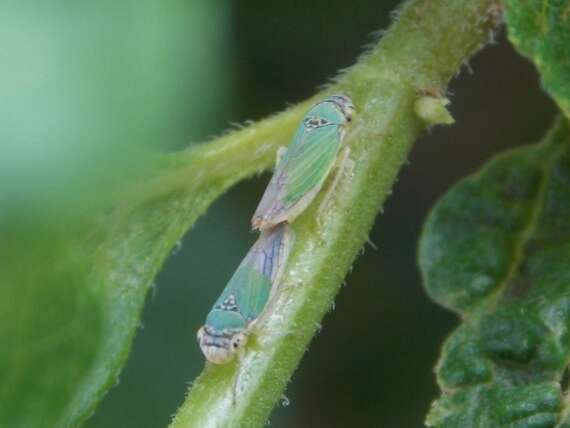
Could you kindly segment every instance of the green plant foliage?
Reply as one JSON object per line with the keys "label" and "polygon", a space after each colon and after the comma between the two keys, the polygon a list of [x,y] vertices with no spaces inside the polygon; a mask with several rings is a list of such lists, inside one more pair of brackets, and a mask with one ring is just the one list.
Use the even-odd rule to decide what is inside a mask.
{"label": "green plant foliage", "polygon": [[214,199],[236,182],[270,166],[278,146],[285,144],[306,106],[300,105],[280,115],[212,143],[170,155],[162,155],[158,161],[146,164],[151,172],[118,190],[111,210],[104,211],[102,206],[82,219],[56,221],[51,218],[46,224],[34,222],[37,218],[3,218],[0,224],[0,235],[3,239],[0,249],[1,287],[0,312],[5,322],[0,323],[0,339],[5,351],[0,354],[0,426],[20,427],[39,426],[75,426],[89,415],[108,388],[114,384],[125,361],[137,327],[146,294],[163,262],[177,242]]}
{"label": "green plant foliage", "polygon": [[419,260],[428,294],[436,301],[461,315],[462,324],[445,343],[437,370],[437,378],[444,395],[434,404],[427,420],[429,426],[468,428],[499,427],[542,428],[559,426],[565,407],[561,382],[570,352],[570,135],[566,121],[561,119],[542,143],[506,153],[489,162],[480,172],[462,181],[449,191],[434,208],[427,221],[420,241]]}
{"label": "green plant foliage", "polygon": [[[157,272],[172,248],[210,203],[230,186],[273,165],[276,148],[287,143],[300,118],[314,99],[202,146],[168,155],[135,160],[130,143],[138,134],[113,132],[148,124],[135,110],[143,107],[143,117],[161,118],[151,108],[160,100],[135,97],[141,92],[133,83],[125,99],[119,91],[121,85],[109,88],[111,103],[96,84],[87,90],[94,98],[80,96],[59,112],[50,92],[39,104],[34,97],[40,88],[26,83],[28,102],[17,107],[34,115],[34,134],[23,143],[13,137],[27,134],[20,128],[3,127],[8,145],[3,153],[1,170],[9,179],[1,181],[0,245],[0,427],[77,426],[88,417],[106,391],[117,381],[139,323],[143,302]],[[259,347],[252,347],[243,366],[252,374],[231,414],[224,406],[233,390],[235,366],[216,368],[208,366],[173,423],[179,426],[206,426],[206,422],[227,421],[262,425],[281,394],[365,240],[379,208],[388,195],[413,142],[427,124],[414,113],[415,102],[423,93],[444,93],[447,84],[468,57],[484,43],[492,23],[487,15],[491,0],[448,1],[415,1],[406,2],[393,28],[383,37],[380,49],[373,50],[317,97],[334,89],[351,95],[361,110],[352,131],[353,155],[357,168],[341,182],[331,208],[324,214],[322,228],[314,222],[318,213],[314,207],[296,225],[302,233],[291,262],[298,268],[288,271],[289,290],[274,331],[258,338]],[[136,62],[125,68],[123,50],[111,57],[94,55],[75,35],[84,28],[85,21],[70,19],[77,27],[63,31],[52,39],[70,43],[76,58],[86,58],[103,67],[95,74],[100,78],[112,64],[119,64],[123,82],[130,82],[136,71],[150,70]],[[63,118],[57,126],[63,132],[43,148],[50,154],[47,172],[37,166],[47,162],[31,162],[20,169],[22,159],[37,161],[37,142],[48,138],[51,113]],[[81,124],[71,138],[67,133],[77,105],[97,105],[103,119]],[[112,22],[107,14],[86,14],[100,18],[89,25],[98,36],[102,23]],[[127,181],[121,167],[131,162],[139,177]],[[55,92],[71,96],[74,81],[71,77]],[[128,149],[117,149],[118,159],[108,155],[116,141],[127,141]],[[102,45],[111,51],[119,41],[114,32]],[[81,61],[75,76],[84,76],[93,64]],[[202,85],[207,93],[194,98],[214,97],[213,85]],[[124,10],[116,22],[130,22],[129,8]],[[41,42],[48,39],[38,34],[39,52],[46,53]],[[129,106],[121,115],[109,106]],[[150,45],[145,24],[141,24],[148,50]],[[196,19],[203,25],[214,28],[207,19]],[[10,93],[15,98],[20,91],[15,84]],[[164,116],[171,102],[162,100]],[[71,10],[64,4],[54,15]],[[170,43],[155,44],[157,53]],[[25,51],[23,58],[42,59]],[[196,45],[209,47],[208,42],[197,39]],[[82,136],[90,140],[87,151]],[[19,32],[17,24],[7,30]],[[194,28],[182,21],[181,28]],[[111,70],[107,81],[115,81]],[[145,19],[158,17],[152,12]],[[184,92],[167,85],[174,92]]]}
{"label": "green plant foliage", "polygon": [[508,0],[506,19],[509,37],[521,53],[533,60],[540,72],[544,87],[552,95],[566,115],[570,118],[570,0]]}
{"label": "green plant foliage", "polygon": [[[333,302],[347,273],[365,242],[379,209],[389,194],[414,140],[429,124],[416,113],[416,101],[427,93],[444,93],[447,84],[461,66],[487,39],[492,23],[488,15],[490,0],[468,0],[451,3],[445,0],[416,0],[405,3],[398,13],[398,18],[375,46],[316,98],[321,99],[332,92],[351,96],[357,111],[346,138],[354,165],[351,171],[344,170],[327,208],[322,210],[328,188],[327,183],[310,207],[292,223],[296,236],[295,244],[287,263],[280,290],[267,322],[257,328],[239,363],[224,365],[207,364],[202,374],[194,381],[187,397],[172,421],[171,428],[206,427],[260,427],[265,424],[274,405],[280,399],[291,376]],[[428,115],[434,118],[433,107]]]}
{"label": "green plant foliage", "polygon": [[17,242],[15,233],[6,232],[1,255],[3,263],[1,312],[4,320],[0,327],[3,351],[0,357],[2,384],[0,391],[0,426],[21,427],[40,426],[72,426],[89,414],[106,389],[113,385],[123,364],[136,329],[145,296],[162,262],[181,235],[223,188],[221,184],[203,183],[183,193],[166,194],[160,202],[147,202],[134,209],[127,215],[119,211],[99,219],[101,224],[44,231],[25,242]]}
{"label": "green plant foliage", "polygon": [[[75,3],[56,1],[0,2],[0,37],[1,41],[0,99],[0,147],[0,427],[75,427],[91,413],[104,392],[116,383],[137,328],[144,299],[161,264],[180,235],[193,223],[223,183],[197,180],[178,194],[155,191],[164,204],[152,203],[145,195],[146,186],[179,170],[178,163],[156,153],[164,140],[177,145],[208,131],[229,88],[223,70],[229,59],[223,43],[217,43],[226,9],[209,1],[189,7],[184,0],[173,0],[167,8],[155,3],[127,1],[119,5],[109,0]],[[192,129],[179,125],[178,117],[193,117]],[[147,179],[131,187],[135,177]],[[207,106],[199,100],[208,96]],[[188,161],[185,151],[179,156]],[[116,210],[109,208],[121,201]]]}

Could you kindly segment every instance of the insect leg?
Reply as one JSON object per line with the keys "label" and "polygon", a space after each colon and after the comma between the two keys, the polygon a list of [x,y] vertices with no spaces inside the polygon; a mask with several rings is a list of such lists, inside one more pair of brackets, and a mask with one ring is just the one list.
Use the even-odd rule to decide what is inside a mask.
{"label": "insect leg", "polygon": [[287,151],[287,147],[285,146],[280,146],[277,151],[276,156],[276,167],[280,163],[283,157]]}

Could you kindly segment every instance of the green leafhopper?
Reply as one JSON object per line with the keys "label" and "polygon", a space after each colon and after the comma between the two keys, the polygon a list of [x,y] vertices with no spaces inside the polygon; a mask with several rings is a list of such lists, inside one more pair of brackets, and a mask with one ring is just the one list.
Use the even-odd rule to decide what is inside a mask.
{"label": "green leafhopper", "polygon": [[285,149],[280,150],[275,171],[252,219],[252,228],[262,230],[272,227],[282,222],[291,222],[306,209],[318,193],[336,161],[348,126],[355,112],[352,102],[346,95],[333,95],[314,105],[307,113],[298,128],[291,144]]}
{"label": "green leafhopper", "polygon": [[294,241],[294,233],[288,224],[284,223],[273,228],[263,231],[240,264],[211,310],[207,316],[206,323],[198,332],[197,336],[200,347],[208,361],[218,364],[223,364],[231,361],[239,350],[246,344],[248,335],[252,328],[266,311],[275,294],[291,248]]}

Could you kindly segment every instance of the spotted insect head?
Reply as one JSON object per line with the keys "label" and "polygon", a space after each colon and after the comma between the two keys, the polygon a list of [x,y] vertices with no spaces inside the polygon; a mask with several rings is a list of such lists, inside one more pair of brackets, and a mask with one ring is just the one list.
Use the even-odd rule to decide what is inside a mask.
{"label": "spotted insect head", "polygon": [[207,360],[215,364],[225,364],[231,362],[240,349],[247,343],[247,335],[239,331],[219,331],[207,325],[199,329],[197,336],[199,345],[203,353]]}
{"label": "spotted insect head", "polygon": [[217,364],[224,364],[230,362],[234,358],[236,354],[247,342],[247,337],[245,333],[248,323],[241,313],[238,305],[234,296],[230,295],[220,303],[214,307],[208,316],[205,325],[198,332],[197,337],[200,348],[208,361]]}

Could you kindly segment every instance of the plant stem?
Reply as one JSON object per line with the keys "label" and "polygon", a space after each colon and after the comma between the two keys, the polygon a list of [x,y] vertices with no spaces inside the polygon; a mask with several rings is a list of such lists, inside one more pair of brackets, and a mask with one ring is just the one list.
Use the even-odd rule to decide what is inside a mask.
{"label": "plant stem", "polygon": [[[262,427],[272,408],[282,395],[285,387],[332,302],[360,249],[365,242],[379,208],[390,193],[399,171],[406,159],[413,142],[426,125],[414,112],[414,104],[421,96],[444,94],[447,83],[459,70],[461,66],[487,39],[492,23],[487,14],[493,0],[416,0],[405,3],[392,26],[375,47],[324,91],[306,103],[245,129],[236,132],[188,153],[193,163],[205,158],[218,167],[212,173],[220,180],[236,180],[236,165],[240,165],[242,178],[271,165],[276,147],[288,139],[310,102],[332,93],[344,93],[353,99],[358,112],[352,128],[347,136],[355,169],[344,174],[328,208],[317,223],[318,208],[323,199],[321,194],[306,212],[293,224],[297,238],[274,310],[252,338],[241,362],[222,366],[207,364],[204,371],[194,383],[186,399],[173,420],[171,427]],[[234,381],[239,370],[237,403],[232,404]]]}

